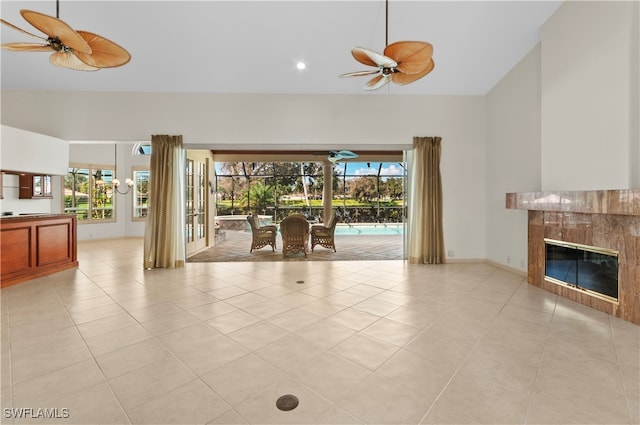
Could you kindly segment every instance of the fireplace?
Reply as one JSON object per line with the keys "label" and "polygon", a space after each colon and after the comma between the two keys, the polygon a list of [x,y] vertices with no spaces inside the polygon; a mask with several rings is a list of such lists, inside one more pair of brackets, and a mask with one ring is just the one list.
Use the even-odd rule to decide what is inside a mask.
{"label": "fireplace", "polygon": [[594,191],[509,193],[506,197],[506,208],[528,210],[528,283],[587,306],[640,325],[640,189],[630,190],[612,190]]}
{"label": "fireplace", "polygon": [[545,238],[545,279],[554,283],[576,289],[605,300],[617,303],[619,294],[618,275],[618,252],[602,248],[554,240]]}

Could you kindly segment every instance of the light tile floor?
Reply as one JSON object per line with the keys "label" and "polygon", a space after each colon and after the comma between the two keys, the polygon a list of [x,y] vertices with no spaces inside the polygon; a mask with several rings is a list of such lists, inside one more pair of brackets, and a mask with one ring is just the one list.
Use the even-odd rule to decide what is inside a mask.
{"label": "light tile floor", "polygon": [[[482,263],[456,263],[438,266],[411,265],[399,260],[388,261],[191,263],[177,270],[142,270],[142,240],[125,239],[79,243],[80,268],[5,288],[1,290],[2,350],[2,423],[151,424],[464,424],[636,424],[640,422],[640,327],[574,303],[528,285],[523,277]],[[301,405],[287,413],[274,407],[278,396],[296,394]],[[69,417],[57,419],[33,418],[53,414]]]}

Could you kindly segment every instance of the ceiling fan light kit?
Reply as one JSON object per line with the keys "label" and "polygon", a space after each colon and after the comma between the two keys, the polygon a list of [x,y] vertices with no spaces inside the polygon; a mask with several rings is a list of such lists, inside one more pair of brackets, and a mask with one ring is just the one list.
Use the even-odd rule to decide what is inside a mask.
{"label": "ceiling fan light kit", "polygon": [[0,18],[1,23],[26,35],[40,39],[41,43],[28,43],[18,42],[1,44],[4,50],[19,51],[54,52],[50,57],[50,62],[55,65],[75,70],[94,71],[103,68],[119,67],[129,62],[131,58],[130,54],[123,48],[117,44],[96,34],[86,31],[75,30],[59,18],[29,10],[24,9],[20,11],[24,19],[41,32],[47,35],[47,38],[30,33]]}
{"label": "ceiling fan light kit", "polygon": [[352,49],[352,55],[359,62],[365,65],[376,67],[376,70],[360,71],[342,74],[341,77],[377,75],[366,83],[365,90],[376,90],[391,82],[400,85],[408,84],[422,78],[433,70],[435,66],[433,59],[433,47],[430,43],[422,41],[400,41],[388,44],[388,0],[386,0],[386,17],[385,48],[382,54],[363,47],[356,47]]}

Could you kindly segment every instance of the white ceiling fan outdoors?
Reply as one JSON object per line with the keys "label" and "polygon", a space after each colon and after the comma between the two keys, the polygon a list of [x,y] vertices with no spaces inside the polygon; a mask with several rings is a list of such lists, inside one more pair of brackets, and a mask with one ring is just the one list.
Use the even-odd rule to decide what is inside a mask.
{"label": "white ceiling fan outdoors", "polygon": [[353,159],[358,157],[359,155],[351,151],[347,150],[341,150],[337,151],[329,151],[327,158],[329,161],[335,164],[337,162],[344,159]]}
{"label": "white ceiling fan outdoors", "polygon": [[359,157],[359,154],[349,150],[330,150],[328,151],[324,151],[312,152],[311,154],[315,156],[325,156],[328,161],[334,164],[340,161],[354,159]]}

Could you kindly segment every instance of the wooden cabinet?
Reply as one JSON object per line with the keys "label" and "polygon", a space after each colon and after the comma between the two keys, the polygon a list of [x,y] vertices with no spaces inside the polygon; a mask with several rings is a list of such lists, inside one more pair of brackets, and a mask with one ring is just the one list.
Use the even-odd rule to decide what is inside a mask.
{"label": "wooden cabinet", "polygon": [[35,215],[10,217],[0,219],[0,249],[2,253],[0,267],[0,286],[4,287],[17,283],[50,274],[77,266],[77,222],[75,216],[67,215]]}
{"label": "wooden cabinet", "polygon": [[19,178],[19,199],[32,199],[53,198],[51,187],[51,176],[47,175],[21,174]]}

